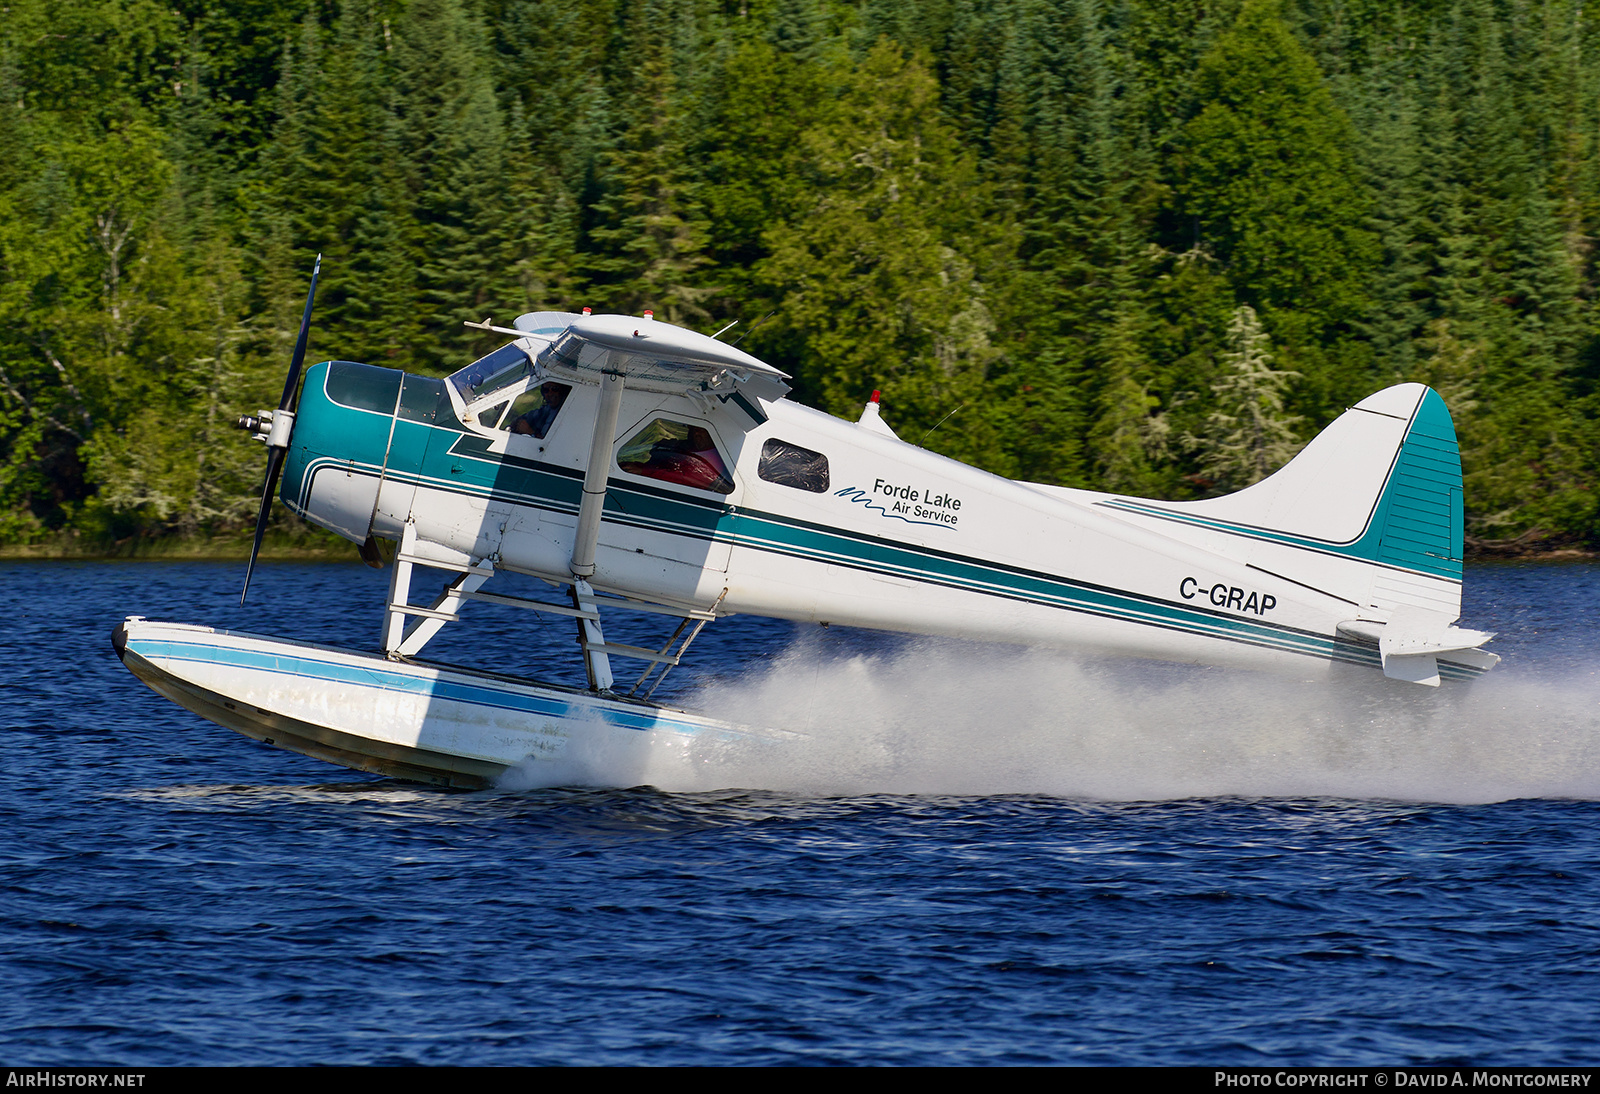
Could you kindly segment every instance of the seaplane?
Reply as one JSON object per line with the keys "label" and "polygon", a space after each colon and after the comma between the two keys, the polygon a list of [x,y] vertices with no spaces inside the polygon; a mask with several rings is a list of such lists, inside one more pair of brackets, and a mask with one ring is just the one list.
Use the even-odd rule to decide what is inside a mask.
{"label": "seaplane", "polygon": [[[268,468],[244,588],[248,589],[277,485],[290,511],[357,544],[363,559],[390,568],[381,634],[370,652],[130,615],[113,632],[114,651],[148,687],[204,718],[263,742],[358,770],[447,787],[488,788],[512,769],[558,759],[581,736],[667,743],[751,736],[781,746],[786,728],[732,725],[652,698],[707,624],[737,613],[897,632],[1296,673],[1350,673],[1352,665],[1419,686],[1472,678],[1496,664],[1488,633],[1460,628],[1464,495],[1455,429],[1442,397],[1419,383],[1392,385],[1349,408],[1276,473],[1234,494],[1178,503],[1003,479],[898,438],[875,395],[854,422],[791,401],[785,373],[720,338],[643,316],[543,311],[472,325],[509,340],[445,380],[336,359],[303,370],[319,258],[279,406],[239,423],[268,448]],[[467,621],[477,601],[570,620],[588,684],[579,688],[431,661],[423,653],[442,628]],[[656,615],[669,635],[660,647],[607,641],[606,624],[621,613]],[[428,603],[412,602],[417,569],[443,570],[448,582]],[[550,595],[514,595],[492,584],[503,574]]]}

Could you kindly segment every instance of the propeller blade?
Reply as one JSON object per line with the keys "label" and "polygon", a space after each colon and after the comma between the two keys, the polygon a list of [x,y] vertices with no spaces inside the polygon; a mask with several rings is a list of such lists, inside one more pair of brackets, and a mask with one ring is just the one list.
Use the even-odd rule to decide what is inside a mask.
{"label": "propeller blade", "polygon": [[242,606],[245,602],[254,568],[268,520],[273,497],[286,453],[286,449],[272,447],[269,451],[268,466],[245,579],[240,601]]}
{"label": "propeller blade", "polygon": [[291,409],[291,405],[297,390],[298,382],[308,342],[309,328],[317,282],[320,272],[321,254],[319,253],[316,260],[305,306],[284,390],[280,400],[279,409]]}
{"label": "propeller blade", "polygon": [[[273,497],[287,451],[286,447],[269,445],[267,471],[240,603],[245,604],[251,579],[270,513]],[[294,402],[308,342],[310,322],[322,257],[319,252],[316,260],[285,386],[280,400],[279,411],[290,411]]]}

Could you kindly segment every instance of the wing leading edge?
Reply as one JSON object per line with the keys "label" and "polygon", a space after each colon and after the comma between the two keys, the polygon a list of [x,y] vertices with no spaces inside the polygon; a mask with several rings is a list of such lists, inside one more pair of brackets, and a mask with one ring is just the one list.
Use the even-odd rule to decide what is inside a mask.
{"label": "wing leading edge", "polygon": [[666,394],[727,394],[739,387],[762,399],[776,400],[789,390],[786,374],[736,347],[696,332],[648,318],[618,315],[584,315],[545,312],[519,316],[515,327],[546,343],[534,356],[544,375],[579,383],[598,384],[603,375],[621,375],[629,388]]}

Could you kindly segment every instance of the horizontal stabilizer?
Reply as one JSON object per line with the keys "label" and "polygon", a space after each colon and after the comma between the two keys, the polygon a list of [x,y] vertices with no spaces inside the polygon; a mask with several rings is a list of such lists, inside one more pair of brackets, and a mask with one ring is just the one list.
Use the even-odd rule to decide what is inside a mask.
{"label": "horizontal stabilizer", "polygon": [[1387,624],[1355,619],[1339,624],[1338,631],[1343,638],[1378,644],[1385,675],[1391,678],[1432,686],[1441,684],[1437,660],[1442,656],[1447,662],[1483,671],[1498,663],[1499,657],[1478,648],[1493,637],[1493,633],[1454,627],[1452,618],[1443,613],[1406,606],[1396,609]]}

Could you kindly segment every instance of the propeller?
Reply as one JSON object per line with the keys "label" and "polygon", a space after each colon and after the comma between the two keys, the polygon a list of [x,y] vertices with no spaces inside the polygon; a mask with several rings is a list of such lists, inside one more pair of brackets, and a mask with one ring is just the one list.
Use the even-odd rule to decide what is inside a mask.
{"label": "propeller", "polygon": [[[295,347],[278,409],[272,416],[265,438],[268,446],[268,462],[262,497],[240,602],[244,604],[270,512],[272,500],[286,455],[294,416],[293,409],[308,341],[309,327],[322,256],[319,252],[316,260]],[[239,420],[240,427],[256,430],[267,423],[255,418],[246,417]]]}

